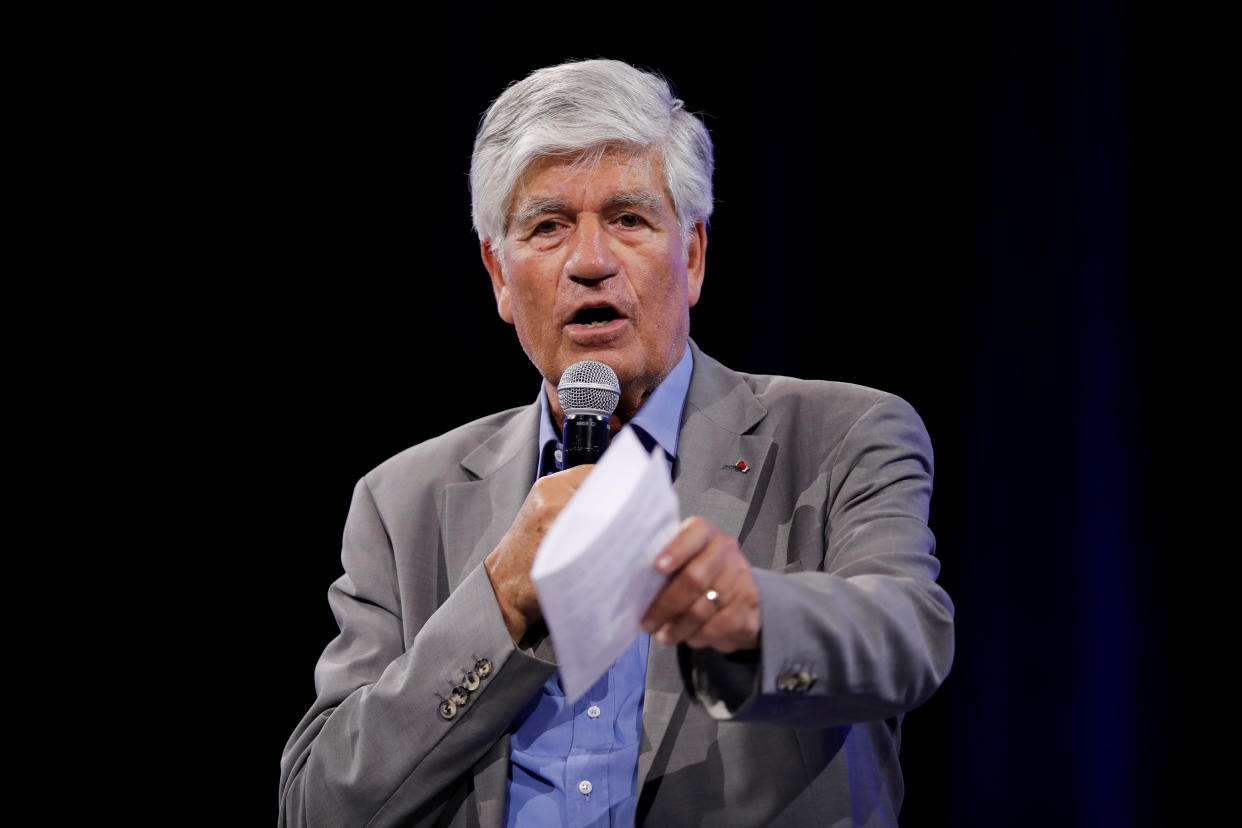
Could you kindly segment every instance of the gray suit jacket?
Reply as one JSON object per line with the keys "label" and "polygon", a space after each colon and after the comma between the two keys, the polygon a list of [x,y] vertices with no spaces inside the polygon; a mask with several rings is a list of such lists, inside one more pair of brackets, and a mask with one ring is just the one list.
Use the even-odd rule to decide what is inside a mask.
{"label": "gray suit jacket", "polygon": [[[694,365],[673,476],[684,516],[700,514],[737,539],[754,568],[761,595],[761,651],[749,658],[651,645],[644,702],[637,822],[652,825],[895,825],[903,790],[898,754],[901,716],[927,699],[947,675],[953,654],[953,603],[934,580],[939,569],[926,520],[932,481],[931,447],[918,414],[900,398],[860,386],[734,373],[692,346]],[[280,825],[503,825],[510,723],[556,668],[548,639],[529,651],[513,646],[481,562],[506,531],[535,478],[539,407],[532,405],[487,417],[414,447],[385,462],[358,482],[343,538],[344,574],[328,592],[341,631],[316,665],[317,700],[288,742],[281,764]],[[491,660],[494,669],[452,719],[442,718],[437,707],[481,657]]]}

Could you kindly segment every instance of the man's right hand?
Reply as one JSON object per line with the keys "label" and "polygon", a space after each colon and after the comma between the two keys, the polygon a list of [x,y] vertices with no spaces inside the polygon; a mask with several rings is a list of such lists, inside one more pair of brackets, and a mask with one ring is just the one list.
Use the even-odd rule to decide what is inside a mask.
{"label": "man's right hand", "polygon": [[485,560],[485,566],[508,630],[515,643],[521,640],[530,626],[538,622],[542,616],[536,593],[529,576],[536,550],[554,520],[594,466],[583,465],[545,476],[536,481],[510,527],[496,548]]}

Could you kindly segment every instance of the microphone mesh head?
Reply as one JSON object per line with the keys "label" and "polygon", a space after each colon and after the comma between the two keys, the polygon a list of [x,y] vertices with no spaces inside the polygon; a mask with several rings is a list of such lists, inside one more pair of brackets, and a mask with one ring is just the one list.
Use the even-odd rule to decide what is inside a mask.
{"label": "microphone mesh head", "polygon": [[557,391],[562,408],[566,414],[589,413],[611,416],[618,404],[620,392],[618,377],[608,365],[594,361],[580,361],[567,368],[561,378]]}

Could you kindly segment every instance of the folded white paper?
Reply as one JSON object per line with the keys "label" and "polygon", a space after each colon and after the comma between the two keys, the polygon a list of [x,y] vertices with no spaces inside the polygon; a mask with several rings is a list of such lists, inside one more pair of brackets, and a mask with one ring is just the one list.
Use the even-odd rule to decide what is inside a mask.
{"label": "folded white paper", "polygon": [[596,682],[641,632],[640,620],[668,578],[654,570],[654,559],[677,533],[679,509],[664,455],[658,448],[649,455],[629,427],[619,433],[601,459],[553,523],[537,551],[530,575],[552,638],[567,700],[572,704]]}

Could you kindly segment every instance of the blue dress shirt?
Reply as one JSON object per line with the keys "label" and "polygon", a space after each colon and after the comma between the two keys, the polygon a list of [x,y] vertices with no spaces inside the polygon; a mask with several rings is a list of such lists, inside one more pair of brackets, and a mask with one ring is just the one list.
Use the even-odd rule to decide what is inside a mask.
{"label": "blue dress shirt", "polygon": [[[510,761],[506,803],[506,826],[606,826],[633,825],[637,800],[637,768],[642,725],[642,707],[650,636],[642,633],[577,703],[567,704],[557,671],[511,724]],[[680,423],[692,372],[692,360],[689,347],[678,364],[649,397],[631,423],[645,431],[664,450],[670,469],[677,452]],[[541,384],[540,395],[539,476],[552,472],[553,447],[560,448],[560,439],[550,419],[546,394]]]}

